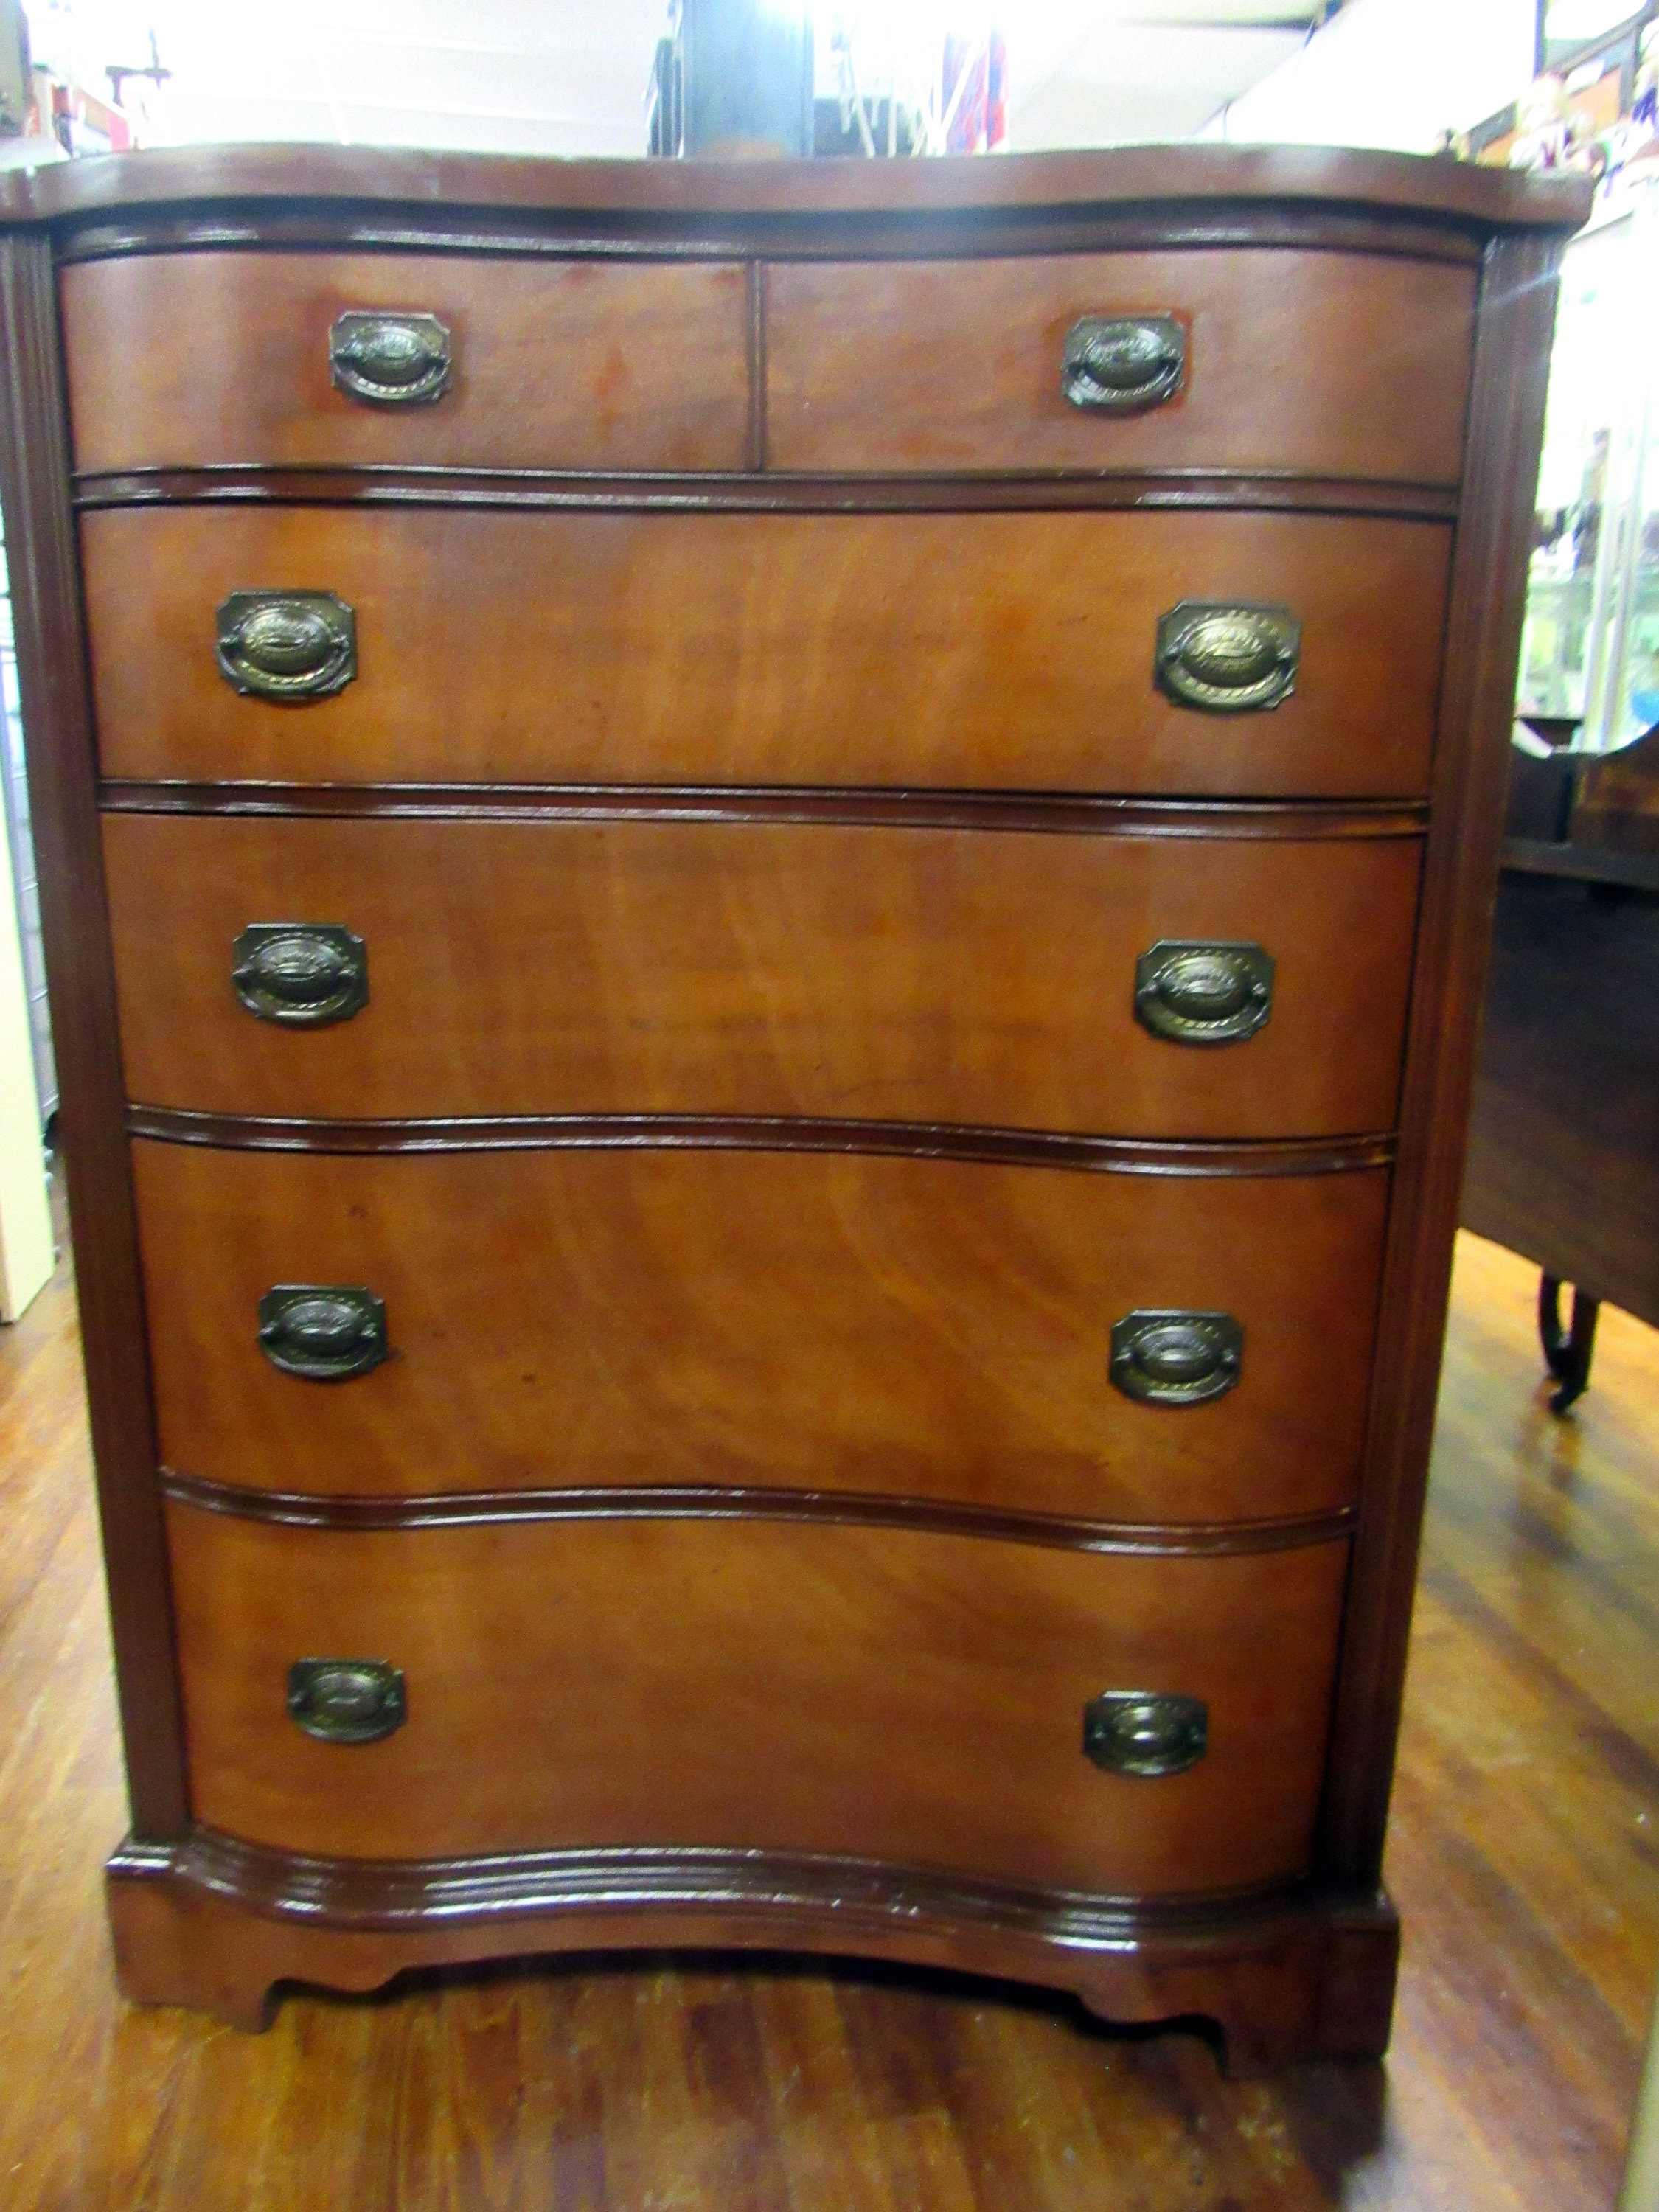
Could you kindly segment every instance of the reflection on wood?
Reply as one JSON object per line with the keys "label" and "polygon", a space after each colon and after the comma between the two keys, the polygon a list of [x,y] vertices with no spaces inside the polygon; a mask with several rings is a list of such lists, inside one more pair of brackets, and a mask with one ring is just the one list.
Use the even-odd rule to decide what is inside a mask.
{"label": "reflection on wood", "polygon": [[1461,1255],[1388,1874],[1407,1929],[1396,2037],[1387,2068],[1317,2064],[1267,2083],[1224,2083],[1198,2038],[1092,2031],[1069,2006],[1035,1993],[875,1967],[592,1959],[432,1979],[380,2001],[290,1997],[264,2038],[240,2037],[198,2015],[125,2011],[114,1994],[98,1875],[125,1820],[71,1300],[64,1273],[0,1346],[0,1945],[27,2002],[8,2014],[0,2160],[8,2206],[183,2212],[253,2201],[280,2212],[351,2212],[399,2205],[755,2208],[755,2212],[1122,2212],[1149,2204],[1241,2212],[1364,2204],[1370,2212],[1602,2212],[1616,2186],[1659,1948],[1658,1835],[1659,1339],[1620,1312],[1604,1316],[1595,1390],[1570,1425],[1551,1420],[1539,1382],[1530,1270],[1468,1238]]}

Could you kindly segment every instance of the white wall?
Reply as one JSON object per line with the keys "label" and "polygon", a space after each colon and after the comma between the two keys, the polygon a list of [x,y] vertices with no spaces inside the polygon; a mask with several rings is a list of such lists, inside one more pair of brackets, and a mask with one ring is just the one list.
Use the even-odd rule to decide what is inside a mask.
{"label": "white wall", "polygon": [[1206,138],[1357,146],[1422,153],[1434,150],[1445,130],[1467,131],[1514,100],[1532,79],[1536,21],[1533,0],[1351,0],[1349,4],[1285,64],[1239,97],[1198,135]]}
{"label": "white wall", "polygon": [[21,943],[9,842],[0,833],[0,1321],[15,1321],[51,1275],[54,1257]]}

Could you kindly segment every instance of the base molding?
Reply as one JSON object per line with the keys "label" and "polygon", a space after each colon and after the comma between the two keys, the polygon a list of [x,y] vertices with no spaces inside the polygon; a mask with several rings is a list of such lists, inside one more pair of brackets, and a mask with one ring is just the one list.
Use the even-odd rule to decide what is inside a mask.
{"label": "base molding", "polygon": [[191,2005],[250,2031],[270,2024],[279,1984],[296,1982],[357,1993],[379,1989],[407,1969],[592,1949],[744,1949],[866,1956],[1036,1984],[1071,1992],[1099,2018],[1122,2025],[1195,2017],[1216,2022],[1224,2037],[1226,2070],[1234,2076],[1267,2073],[1303,2057],[1379,2057],[1387,2045],[1398,1954],[1398,1918],[1385,1894],[1297,1890],[1153,1905],[1024,1887],[854,1860],[733,1850],[626,1849],[427,1862],[330,1861],[279,1852],[199,1829],[174,1844],[126,1841],[107,1863],[106,1888],[120,1988],[135,2002]]}

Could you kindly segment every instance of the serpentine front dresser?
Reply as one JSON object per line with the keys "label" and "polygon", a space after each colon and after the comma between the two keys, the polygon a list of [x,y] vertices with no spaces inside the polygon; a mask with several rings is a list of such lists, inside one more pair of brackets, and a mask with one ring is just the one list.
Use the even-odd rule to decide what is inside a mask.
{"label": "serpentine front dresser", "polygon": [[3,474],[81,1302],[133,1815],[108,1877],[123,1986],[257,2024],[282,1979],[367,1989],[416,1964],[664,1942],[870,1953],[1052,1983],[1113,2020],[1210,2015],[1239,2069],[1384,2046],[1398,1939],[1381,1859],[1490,904],[1558,252],[1586,210],[1582,186],[1400,158],[1209,148],[988,161],[564,165],[305,149],[156,154],[6,179],[0,276],[6,415]]}

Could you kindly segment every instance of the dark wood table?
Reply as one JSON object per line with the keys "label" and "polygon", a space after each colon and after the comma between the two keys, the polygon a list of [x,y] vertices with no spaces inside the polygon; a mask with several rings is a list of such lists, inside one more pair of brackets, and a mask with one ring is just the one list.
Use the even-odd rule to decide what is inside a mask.
{"label": "dark wood table", "polygon": [[[1509,828],[1504,845],[1462,1205],[1463,1224],[1534,1260],[1542,1272],[1539,1320],[1547,1358],[1560,1385],[1551,1403],[1563,1412],[1587,1387],[1597,1307],[1606,1299],[1659,1326],[1659,732],[1599,763],[1515,758]],[[1559,1322],[1561,1285],[1575,1290],[1572,1324]]]}

